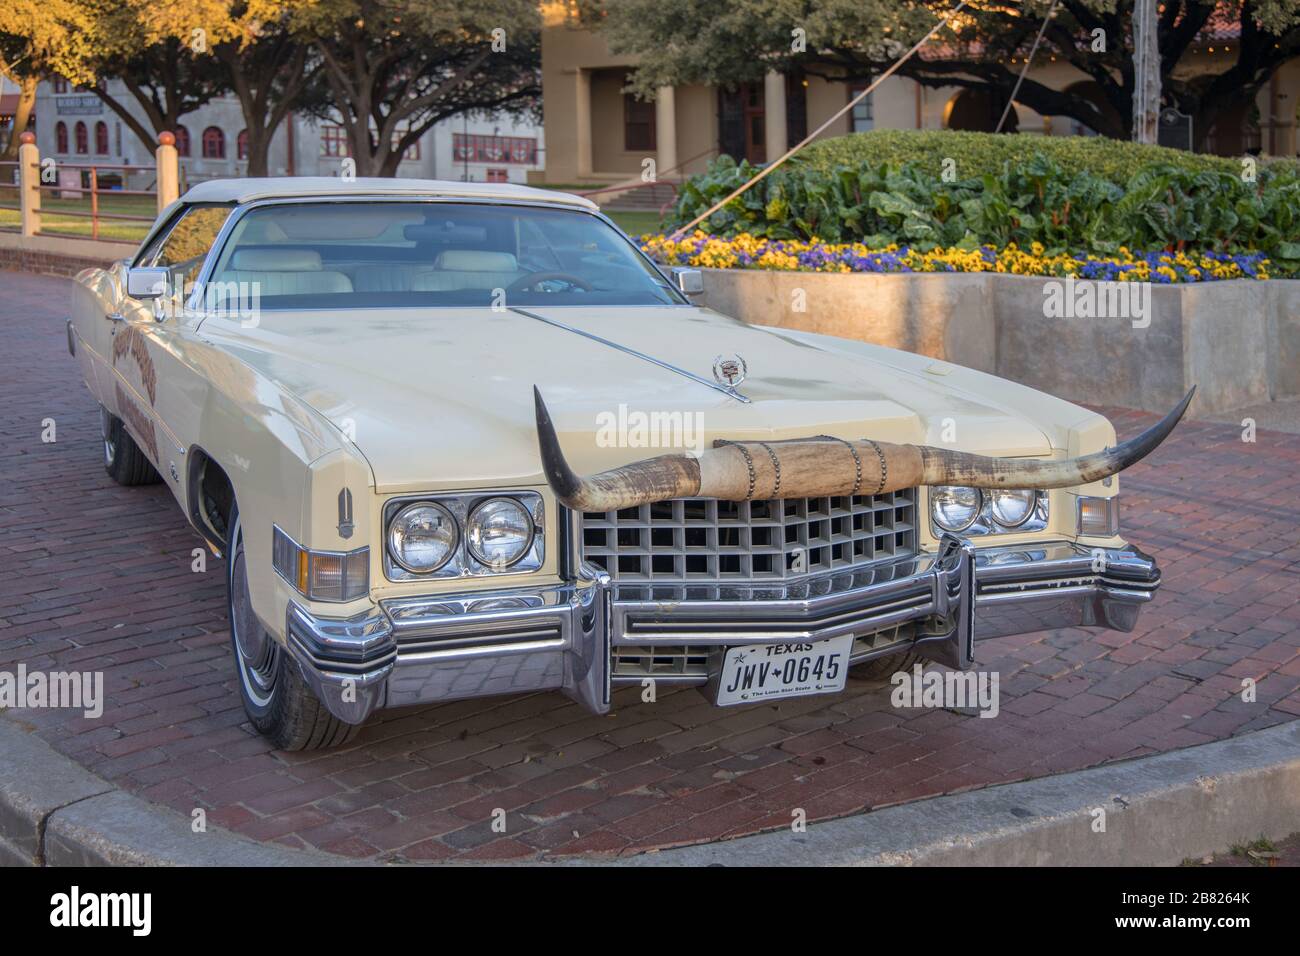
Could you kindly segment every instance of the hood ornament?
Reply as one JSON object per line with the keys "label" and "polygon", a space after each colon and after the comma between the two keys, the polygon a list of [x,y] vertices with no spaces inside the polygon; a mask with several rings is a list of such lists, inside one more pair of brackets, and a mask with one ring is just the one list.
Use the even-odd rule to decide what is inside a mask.
{"label": "hood ornament", "polygon": [[720,385],[733,390],[741,384],[747,377],[747,366],[744,359],[737,353],[729,357],[720,355],[715,358],[713,365],[713,374],[715,379]]}
{"label": "hood ornament", "polygon": [[340,491],[338,498],[338,511],[339,523],[337,527],[340,537],[346,540],[350,538],[354,532],[353,513],[353,496],[349,489],[345,488]]}

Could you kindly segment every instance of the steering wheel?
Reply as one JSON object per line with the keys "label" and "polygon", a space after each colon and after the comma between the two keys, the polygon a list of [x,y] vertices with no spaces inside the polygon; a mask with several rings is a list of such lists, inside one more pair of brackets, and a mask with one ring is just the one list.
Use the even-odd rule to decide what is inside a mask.
{"label": "steering wheel", "polygon": [[535,288],[540,283],[546,281],[561,281],[585,292],[592,292],[594,287],[587,281],[575,275],[561,272],[550,272],[543,271],[530,273],[510,283],[506,288],[506,293],[520,292]]}

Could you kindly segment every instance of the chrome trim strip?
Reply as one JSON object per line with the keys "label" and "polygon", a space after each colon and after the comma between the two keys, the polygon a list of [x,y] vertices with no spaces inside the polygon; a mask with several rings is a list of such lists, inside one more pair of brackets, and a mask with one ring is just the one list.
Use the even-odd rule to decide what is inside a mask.
{"label": "chrome trim strip", "polygon": [[285,646],[305,681],[332,714],[346,723],[359,724],[383,704],[387,689],[386,682],[398,659],[388,619],[382,614],[359,615],[348,619],[320,619],[291,600],[286,609]]}
{"label": "chrome trim strip", "polygon": [[746,404],[752,404],[750,399],[735,389],[726,387],[647,354],[586,331],[528,311],[515,306],[508,306],[509,311],[583,337],[668,370]]}

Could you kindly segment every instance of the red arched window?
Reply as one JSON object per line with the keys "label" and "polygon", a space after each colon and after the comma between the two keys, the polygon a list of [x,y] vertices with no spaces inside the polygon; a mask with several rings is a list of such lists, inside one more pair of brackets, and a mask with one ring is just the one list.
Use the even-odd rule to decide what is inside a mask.
{"label": "red arched window", "polygon": [[69,143],[67,124],[60,120],[56,125],[56,151],[59,153],[68,153]]}
{"label": "red arched window", "polygon": [[237,137],[237,160],[248,160],[248,131],[245,129],[240,131]]}
{"label": "red arched window", "polygon": [[175,140],[175,146],[180,157],[189,157],[191,153],[190,136],[188,130],[185,126],[178,124],[174,132]]}
{"label": "red arched window", "polygon": [[97,155],[107,155],[109,152],[109,131],[106,123],[102,121],[98,121],[95,127],[95,151]]}
{"label": "red arched window", "polygon": [[205,129],[202,135],[202,156],[206,159],[225,159],[225,149],[224,134],[220,128],[212,126]]}
{"label": "red arched window", "polygon": [[76,152],[79,154],[87,154],[89,150],[88,137],[88,130],[84,122],[78,121],[75,126],[75,138]]}

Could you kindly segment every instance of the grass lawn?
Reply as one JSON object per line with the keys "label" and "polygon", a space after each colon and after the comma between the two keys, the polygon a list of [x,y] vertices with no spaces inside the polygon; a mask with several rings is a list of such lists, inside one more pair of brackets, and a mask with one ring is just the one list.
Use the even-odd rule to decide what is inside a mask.
{"label": "grass lawn", "polygon": [[[101,218],[99,224],[99,238],[137,241],[143,238],[157,212],[156,201],[149,196],[115,196],[110,192],[101,192],[99,198],[100,214],[138,215],[151,217],[149,222]],[[92,220],[88,217],[58,214],[61,212],[90,212],[90,200],[88,196],[78,199],[65,199],[43,193],[42,198],[41,230],[43,234],[74,236],[80,238],[90,238],[92,234]],[[0,209],[0,228],[21,228],[21,213],[16,209]],[[18,202],[15,190],[0,190],[0,205],[16,206]]]}
{"label": "grass lawn", "polygon": [[633,210],[631,211],[605,211],[607,215],[622,229],[633,237],[638,237],[642,234],[659,231],[660,216],[657,212],[646,210]]}

